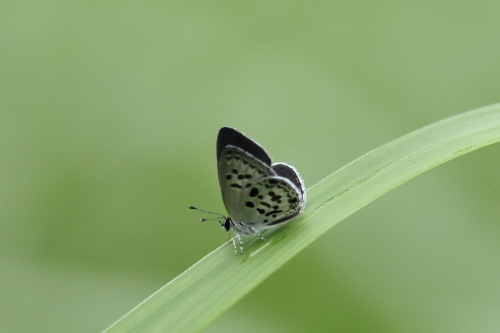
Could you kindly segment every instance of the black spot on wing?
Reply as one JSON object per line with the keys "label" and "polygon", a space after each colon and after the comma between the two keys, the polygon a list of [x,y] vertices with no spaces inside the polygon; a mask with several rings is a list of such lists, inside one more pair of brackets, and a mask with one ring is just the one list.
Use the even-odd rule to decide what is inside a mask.
{"label": "black spot on wing", "polygon": [[275,210],[271,211],[265,214],[265,216],[268,216],[273,215],[273,217],[276,217],[276,214],[282,213],[284,211],[282,210]]}

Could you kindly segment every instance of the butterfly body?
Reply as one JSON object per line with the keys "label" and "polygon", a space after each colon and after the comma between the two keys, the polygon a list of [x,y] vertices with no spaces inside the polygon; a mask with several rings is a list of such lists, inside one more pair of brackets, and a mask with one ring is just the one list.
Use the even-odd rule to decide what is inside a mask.
{"label": "butterfly body", "polygon": [[[298,215],[304,210],[305,202],[305,191],[303,183],[297,171],[291,166],[284,163],[278,163],[272,164],[271,158],[265,149],[242,133],[233,128],[223,127],[219,132],[216,152],[219,183],[223,200],[229,215],[221,224],[226,231],[232,230],[236,232],[236,237],[240,244],[240,254],[243,250],[241,235],[256,234],[262,238],[261,231],[289,221]],[[233,243],[236,251],[236,242],[233,238]]]}

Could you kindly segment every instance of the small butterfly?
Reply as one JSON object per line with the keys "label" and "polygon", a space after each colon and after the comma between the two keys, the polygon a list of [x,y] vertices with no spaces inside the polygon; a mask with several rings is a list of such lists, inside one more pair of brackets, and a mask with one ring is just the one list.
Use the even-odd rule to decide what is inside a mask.
{"label": "small butterfly", "polygon": [[303,182],[295,168],[284,163],[272,163],[271,158],[265,149],[247,136],[233,128],[224,127],[219,130],[216,149],[218,176],[223,200],[230,217],[189,206],[189,208],[199,210],[207,213],[219,215],[219,217],[211,219],[201,219],[201,221],[218,220],[226,231],[232,230],[237,234],[233,239],[234,250],[237,255],[236,238],[240,245],[240,254],[243,253],[243,243],[240,235],[256,234],[264,241],[260,231],[285,223],[298,216],[305,209],[305,190]]}

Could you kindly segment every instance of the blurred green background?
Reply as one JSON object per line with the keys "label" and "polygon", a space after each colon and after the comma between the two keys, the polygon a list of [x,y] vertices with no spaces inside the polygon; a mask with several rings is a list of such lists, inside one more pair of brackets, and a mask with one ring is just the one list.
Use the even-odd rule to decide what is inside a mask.
{"label": "blurred green background", "polygon": [[[277,161],[286,161],[299,169],[308,187],[364,153],[419,127],[466,110],[500,101],[500,1],[302,1],[69,2],[59,1],[1,1],[0,6],[0,332],[99,332],[167,282],[228,239],[217,223],[198,224],[201,214],[186,209],[190,205],[225,213],[217,181],[215,159],[215,139],[220,126],[234,126],[264,145]],[[422,175],[372,203],[323,236],[218,319],[206,332],[500,332],[500,144],[471,153]]]}

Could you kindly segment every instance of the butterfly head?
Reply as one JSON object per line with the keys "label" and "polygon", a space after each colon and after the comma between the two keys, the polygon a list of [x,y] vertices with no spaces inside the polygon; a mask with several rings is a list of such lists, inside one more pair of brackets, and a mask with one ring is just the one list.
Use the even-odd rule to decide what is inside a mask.
{"label": "butterfly head", "polygon": [[217,215],[219,216],[214,218],[208,219],[200,219],[200,222],[203,222],[213,220],[218,220],[223,228],[227,231],[231,230],[231,228],[235,226],[235,225],[231,218],[225,216],[221,214],[216,213],[204,210],[191,206],[187,208],[201,211],[203,211],[201,212]]}
{"label": "butterfly head", "polygon": [[229,232],[229,231],[234,225],[234,223],[230,217],[225,217],[224,221],[221,224],[221,225],[225,230]]}

